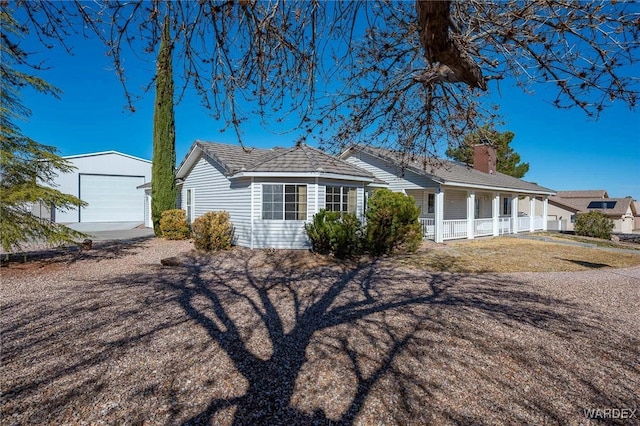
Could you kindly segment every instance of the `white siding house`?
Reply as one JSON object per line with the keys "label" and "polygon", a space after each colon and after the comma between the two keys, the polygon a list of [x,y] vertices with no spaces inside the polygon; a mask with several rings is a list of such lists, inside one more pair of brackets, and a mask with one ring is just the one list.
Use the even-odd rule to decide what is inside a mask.
{"label": "white siding house", "polygon": [[228,211],[234,230],[234,244],[252,248],[286,248],[305,249],[311,247],[304,226],[322,208],[356,213],[361,219],[364,213],[365,186],[375,180],[369,172],[303,144],[290,149],[254,149],[246,150],[240,146],[196,141],[178,169],[176,176],[181,185],[181,207],[185,210],[190,221],[210,211]]}
{"label": "white siding house", "polygon": [[145,222],[145,192],[136,188],[151,179],[151,162],[147,160],[114,151],[76,155],[63,157],[77,168],[72,172],[59,174],[55,181],[56,188],[64,193],[74,195],[89,204],[81,209],[74,208],[64,211],[58,208],[37,205],[33,207],[33,211],[37,216],[44,217],[59,223],[90,222]]}
{"label": "white siding house", "polygon": [[[487,158],[476,163],[489,167],[487,171],[477,170],[455,163],[439,161],[430,167],[425,159],[405,161],[389,151],[367,147],[352,147],[337,158],[303,144],[287,149],[245,149],[240,146],[196,141],[179,167],[175,177],[181,186],[180,203],[190,221],[210,211],[228,211],[234,230],[234,244],[251,248],[288,248],[305,249],[311,247],[304,227],[320,209],[355,213],[360,219],[364,218],[367,197],[377,188],[383,187],[412,196],[420,209],[424,237],[440,242],[450,239],[470,238],[546,229],[547,198],[555,192],[537,185],[495,172],[495,153],[485,148]],[[531,216],[519,216],[519,201],[526,198]]]}

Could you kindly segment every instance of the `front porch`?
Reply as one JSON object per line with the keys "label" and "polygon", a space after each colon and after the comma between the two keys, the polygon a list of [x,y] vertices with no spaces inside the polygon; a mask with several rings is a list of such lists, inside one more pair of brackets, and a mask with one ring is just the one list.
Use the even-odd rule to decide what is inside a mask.
{"label": "front porch", "polygon": [[454,189],[447,189],[441,188],[434,191],[416,191],[409,190],[405,192],[414,198],[421,211],[420,221],[424,238],[439,242],[456,239],[471,239],[484,236],[494,236],[546,230],[548,205],[547,197],[541,197],[528,194],[510,194]]}
{"label": "front porch", "polygon": [[[526,217],[518,217],[515,220],[509,217],[499,217],[497,223],[497,229],[493,218],[477,219],[473,219],[471,226],[469,224],[470,220],[466,219],[446,220],[442,220],[442,240],[465,239],[471,239],[476,237],[489,236],[497,236],[522,232],[531,232],[545,230],[544,223],[546,222],[542,216],[530,216]],[[423,239],[436,240],[436,232],[435,219],[431,218],[419,218],[422,227]]]}

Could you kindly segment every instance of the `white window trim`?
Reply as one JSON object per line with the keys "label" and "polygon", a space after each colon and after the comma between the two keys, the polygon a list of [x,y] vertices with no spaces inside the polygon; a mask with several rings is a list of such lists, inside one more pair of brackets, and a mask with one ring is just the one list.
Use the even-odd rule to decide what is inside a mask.
{"label": "white window trim", "polygon": [[[188,188],[186,189],[185,198],[185,209],[189,214],[189,218],[188,216],[189,223],[193,223],[195,219],[195,188]],[[191,203],[191,208],[189,212],[189,199],[190,197]],[[189,197],[189,193],[192,195]]]}
{"label": "white window trim", "polygon": [[[348,213],[357,214],[358,206],[358,187],[356,186],[340,184],[325,184],[325,189],[324,206],[325,210],[328,210],[327,205],[327,198],[328,188],[340,188],[340,203],[341,207],[340,212],[343,213]],[[353,204],[354,206],[354,211],[348,211],[349,202],[348,195],[347,191],[347,211],[342,211],[342,207],[343,203],[342,200],[343,194],[345,187],[347,190],[351,189],[355,190],[355,199]]]}
{"label": "white window trim", "polygon": [[[265,182],[260,184],[260,212],[258,220],[268,222],[304,222],[309,220],[309,183],[291,183],[269,182]],[[306,218],[304,219],[287,220],[285,213],[285,186],[306,186]],[[283,194],[282,209],[283,219],[263,219],[264,209],[264,185],[282,185],[283,189]]]}

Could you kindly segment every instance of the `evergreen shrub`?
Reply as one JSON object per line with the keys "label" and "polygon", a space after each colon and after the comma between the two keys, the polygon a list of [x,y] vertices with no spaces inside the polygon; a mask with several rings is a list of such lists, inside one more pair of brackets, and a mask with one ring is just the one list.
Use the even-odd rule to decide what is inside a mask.
{"label": "evergreen shrub", "polygon": [[179,209],[173,209],[169,210],[165,210],[161,215],[160,226],[161,233],[164,238],[171,240],[183,240],[189,238],[190,234],[189,224],[188,224],[185,210]]}
{"label": "evergreen shrub", "polygon": [[593,211],[578,215],[574,228],[574,232],[578,235],[607,239],[611,239],[611,232],[614,227],[614,223],[601,212],[597,211]]}
{"label": "evergreen shrub", "polygon": [[313,216],[312,222],[304,225],[308,236],[312,244],[312,250],[317,253],[322,254],[332,254],[337,258],[343,259],[355,256],[361,254],[363,233],[362,225],[355,214],[329,211],[323,209]]}
{"label": "evergreen shrub", "polygon": [[381,255],[394,252],[413,252],[418,248],[422,240],[422,233],[419,218],[420,210],[416,205],[413,198],[401,193],[391,191],[387,189],[380,189],[375,191],[370,199],[366,215],[367,219],[366,234],[366,250],[375,255]]}
{"label": "evergreen shrub", "polygon": [[224,211],[218,212],[209,212],[195,219],[192,225],[192,233],[195,247],[200,250],[213,251],[225,250],[230,249],[233,238],[233,228],[229,218],[228,212]]}

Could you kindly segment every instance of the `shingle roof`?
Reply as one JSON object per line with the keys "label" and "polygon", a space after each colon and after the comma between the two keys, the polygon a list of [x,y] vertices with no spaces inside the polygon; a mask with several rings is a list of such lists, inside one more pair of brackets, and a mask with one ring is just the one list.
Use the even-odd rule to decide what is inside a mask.
{"label": "shingle roof", "polygon": [[277,150],[272,154],[263,156],[255,163],[247,166],[247,171],[252,172],[292,172],[311,173],[316,172],[345,175],[365,177],[372,179],[375,178],[371,173],[347,162],[304,144],[300,144],[292,148]]}
{"label": "shingle roof", "polygon": [[245,169],[254,163],[258,162],[262,158],[278,150],[274,150],[255,148],[248,148],[237,145],[218,143],[200,141],[196,141],[196,146],[200,148],[204,153],[216,161],[224,168],[229,176]]}
{"label": "shingle roof", "polygon": [[552,194],[556,191],[498,172],[491,174],[482,172],[462,164],[451,161],[440,159],[435,160],[420,156],[409,156],[385,149],[366,146],[356,146],[349,149],[355,152],[361,151],[395,164],[399,164],[416,173],[429,176],[443,184],[461,184],[510,189],[537,193]]}
{"label": "shingle roof", "polygon": [[608,198],[607,190],[570,190],[568,191],[557,191],[556,193],[558,197],[565,198]]}
{"label": "shingle roof", "polygon": [[[608,216],[612,216],[620,217],[626,213],[631,206],[632,214],[636,207],[631,205],[633,200],[630,198],[604,198],[600,197],[592,198],[567,198],[555,196],[556,197],[550,197],[549,201],[553,203],[572,208],[580,213],[585,213],[591,211],[600,211],[604,213]],[[599,201],[615,202],[615,206],[609,209],[595,208],[587,208],[591,202],[601,202]]]}
{"label": "shingle roof", "polygon": [[196,145],[206,154],[218,162],[225,170],[228,176],[243,172],[254,172],[277,173],[281,172],[302,173],[323,173],[362,177],[369,179],[375,179],[371,173],[347,162],[304,144],[300,144],[288,149],[282,148],[269,149],[249,148],[243,148],[237,145],[197,141]]}

